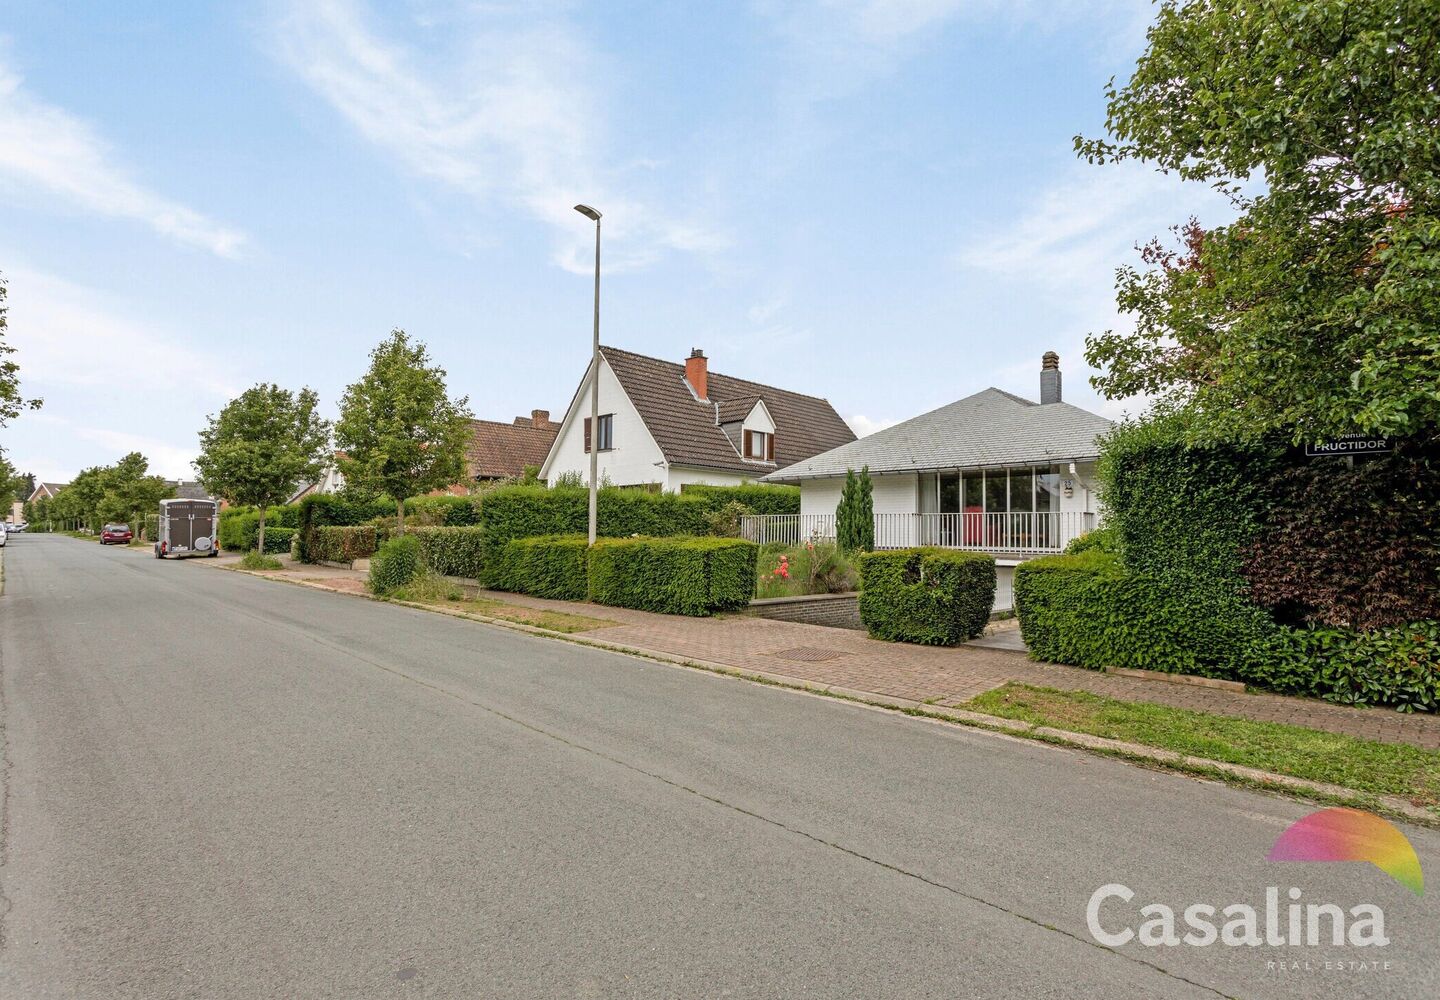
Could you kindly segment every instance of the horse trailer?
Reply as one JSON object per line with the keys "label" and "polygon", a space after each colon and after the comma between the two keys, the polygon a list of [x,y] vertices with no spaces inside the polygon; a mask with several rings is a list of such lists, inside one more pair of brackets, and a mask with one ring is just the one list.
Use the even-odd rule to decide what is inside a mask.
{"label": "horse trailer", "polygon": [[218,504],[213,500],[177,499],[160,500],[158,531],[154,544],[155,557],[160,560],[168,556],[217,556]]}

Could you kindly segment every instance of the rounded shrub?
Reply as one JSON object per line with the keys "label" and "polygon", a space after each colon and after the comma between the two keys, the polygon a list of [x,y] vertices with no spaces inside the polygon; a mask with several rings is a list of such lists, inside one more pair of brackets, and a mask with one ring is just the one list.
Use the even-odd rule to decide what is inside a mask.
{"label": "rounded shrub", "polygon": [[403,535],[386,541],[370,560],[369,587],[373,593],[384,595],[394,592],[412,582],[423,569],[422,549],[419,540],[410,535]]}

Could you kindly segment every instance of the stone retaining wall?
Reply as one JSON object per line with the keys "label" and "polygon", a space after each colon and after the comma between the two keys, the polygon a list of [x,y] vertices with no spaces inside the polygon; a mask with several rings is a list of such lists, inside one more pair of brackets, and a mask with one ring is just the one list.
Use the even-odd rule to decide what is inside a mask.
{"label": "stone retaining wall", "polygon": [[864,630],[858,607],[858,595],[849,593],[761,599],[751,600],[746,614],[770,619],[856,630]]}

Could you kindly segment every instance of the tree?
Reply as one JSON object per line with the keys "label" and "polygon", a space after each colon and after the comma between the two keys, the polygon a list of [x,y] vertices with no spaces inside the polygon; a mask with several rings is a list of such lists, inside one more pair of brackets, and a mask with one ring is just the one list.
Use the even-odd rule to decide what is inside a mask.
{"label": "tree", "polygon": [[874,526],[873,487],[867,465],[857,477],[853,469],[847,470],[846,479],[836,514],[837,545],[844,552],[872,551],[874,547]]}
{"label": "tree", "polygon": [[8,357],[16,350],[4,341],[7,327],[7,282],[0,274],[0,429],[5,426],[24,409],[38,409],[43,404],[40,399],[24,399],[20,391],[18,364]]}
{"label": "tree", "polygon": [[[1142,254],[1142,267],[1121,267],[1117,277],[1118,304],[1137,319],[1133,332],[1108,331],[1088,338],[1086,358],[1103,372],[1094,383],[1107,398],[1152,394],[1162,409],[1185,411],[1189,436],[1199,441],[1246,441],[1280,430],[1297,442],[1351,433],[1410,435],[1440,422],[1440,143],[1440,92],[1433,83],[1440,60],[1440,4],[1425,0],[1163,0],[1134,74],[1122,89],[1108,88],[1107,140],[1075,139],[1078,152],[1093,163],[1136,158],[1229,193],[1242,215],[1231,225],[1202,229],[1196,222],[1182,228],[1178,250],[1151,243]],[[1264,178],[1266,191],[1249,195],[1243,186],[1252,177]]]}
{"label": "tree", "polygon": [[154,511],[160,500],[173,495],[174,489],[163,477],[148,474],[148,461],[141,453],[133,452],[123,457],[117,464],[104,470],[101,478],[103,491],[95,508],[96,519],[103,522],[120,521],[131,522],[139,519],[142,514]]}
{"label": "tree", "polygon": [[207,491],[235,503],[255,506],[258,511],[257,541],[260,552],[264,552],[266,510],[287,500],[298,484],[319,479],[330,457],[330,425],[317,414],[318,395],[306,387],[295,393],[272,384],[257,384],[229,402],[217,416],[208,417],[208,426],[200,432],[201,453],[194,464]]}
{"label": "tree", "polygon": [[424,343],[411,341],[405,331],[396,329],[372,351],[369,369],[361,379],[346,389],[336,430],[337,446],[343,451],[339,471],[359,488],[382,491],[394,499],[397,507],[397,533],[404,533],[404,498],[442,488],[465,478],[464,452],[468,439],[468,398],[448,399],[445,370],[431,364]]}

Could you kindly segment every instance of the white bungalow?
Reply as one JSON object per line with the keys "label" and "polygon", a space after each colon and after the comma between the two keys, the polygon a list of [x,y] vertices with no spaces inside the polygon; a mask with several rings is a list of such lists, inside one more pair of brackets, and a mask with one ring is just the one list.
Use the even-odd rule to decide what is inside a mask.
{"label": "white bungalow", "polygon": [[1010,608],[1013,567],[1025,559],[1062,550],[1069,541],[1096,526],[1101,514],[1095,479],[1098,441],[1112,426],[1112,421],[1062,401],[1058,355],[1048,351],[1042,359],[1040,403],[993,387],[765,476],[765,481],[798,484],[802,491],[800,516],[747,518],[746,534],[759,541],[835,536],[835,514],[847,471],[868,466],[873,481],[876,545],[881,548],[929,545],[989,552],[996,556],[1000,575],[996,609]]}

